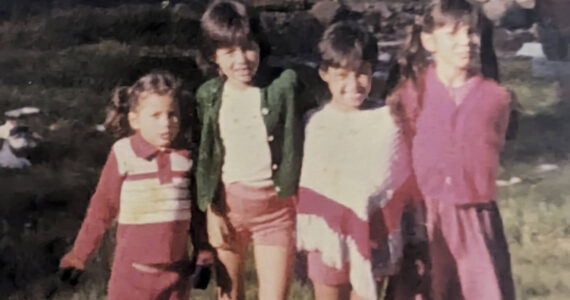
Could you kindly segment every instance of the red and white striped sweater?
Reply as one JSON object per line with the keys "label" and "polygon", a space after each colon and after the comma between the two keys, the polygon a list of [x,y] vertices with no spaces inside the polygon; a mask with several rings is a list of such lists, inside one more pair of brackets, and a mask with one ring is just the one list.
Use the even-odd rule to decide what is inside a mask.
{"label": "red and white striped sweater", "polygon": [[191,220],[189,181],[187,175],[192,166],[188,151],[168,149],[161,151],[144,140],[139,134],[118,140],[113,146],[103,170],[96,190],[90,201],[86,216],[73,247],[73,253],[84,263],[97,248],[104,233],[113,220],[118,219],[117,240],[115,259],[148,264],[158,264],[169,263],[186,258],[188,235]]}

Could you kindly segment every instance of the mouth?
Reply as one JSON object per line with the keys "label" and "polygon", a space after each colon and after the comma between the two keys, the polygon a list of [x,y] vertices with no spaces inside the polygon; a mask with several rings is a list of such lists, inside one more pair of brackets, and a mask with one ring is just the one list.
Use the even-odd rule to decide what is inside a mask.
{"label": "mouth", "polygon": [[165,140],[170,141],[171,137],[171,135],[168,131],[167,133],[162,133],[159,135],[162,140]]}
{"label": "mouth", "polygon": [[360,93],[355,93],[345,94],[345,98],[350,100],[353,101],[362,101],[365,97],[365,95],[366,94],[358,92]]}

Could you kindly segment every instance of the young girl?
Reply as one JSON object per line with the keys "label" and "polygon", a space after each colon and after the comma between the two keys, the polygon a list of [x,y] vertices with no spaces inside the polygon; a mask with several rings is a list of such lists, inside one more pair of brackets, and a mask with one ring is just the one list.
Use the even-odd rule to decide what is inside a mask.
{"label": "young girl", "polygon": [[508,91],[494,81],[484,78],[471,67],[472,47],[477,45],[478,37],[473,29],[477,28],[477,11],[464,1],[461,5],[452,5],[451,1],[446,7],[439,4],[432,5],[414,27],[401,61],[401,83],[389,99],[393,112],[408,135],[412,151],[413,167],[425,203],[431,268],[431,296],[435,299],[515,299],[508,248],[496,202],[495,176],[497,171],[499,154],[503,145],[510,111]]}
{"label": "young girl", "polygon": [[219,299],[244,299],[244,265],[249,243],[253,241],[256,267],[259,283],[259,299],[285,299],[292,264],[295,236],[295,214],[292,200],[296,193],[301,161],[302,141],[302,125],[295,106],[297,83],[296,74],[290,70],[283,71],[274,79],[268,73],[261,74],[260,62],[267,53],[267,44],[262,32],[260,21],[255,12],[238,1],[213,1],[201,19],[203,39],[201,52],[203,59],[220,75],[203,84],[197,92],[198,113],[201,123],[200,142],[197,169],[198,199],[200,208],[207,211],[208,232],[211,244],[216,248],[219,262],[217,270]]}
{"label": "young girl", "polygon": [[187,246],[191,215],[188,173],[193,165],[188,151],[181,150],[173,142],[178,135],[180,114],[178,101],[183,100],[179,81],[167,73],[154,72],[141,78],[131,86],[117,89],[112,98],[113,105],[106,120],[106,127],[120,138],[113,146],[103,170],[95,193],[91,199],[86,216],[72,250],[62,258],[60,267],[83,269],[87,260],[97,248],[105,231],[114,219],[118,219],[117,242],[108,290],[108,299],[189,299],[189,281],[180,267],[185,266],[188,259]]}
{"label": "young girl", "polygon": [[316,300],[353,299],[378,299],[377,278],[390,273],[375,273],[375,269],[379,271],[389,271],[399,259],[398,243],[400,214],[407,201],[411,200],[409,192],[414,190],[407,150],[400,132],[387,107],[381,107],[366,99],[371,89],[372,70],[377,56],[377,43],[373,36],[355,23],[340,22],[327,29],[319,45],[321,60],[319,74],[328,85],[331,95],[330,102],[311,115],[306,123],[303,164],[300,181],[297,223],[298,249],[308,251],[308,274],[313,283]]}

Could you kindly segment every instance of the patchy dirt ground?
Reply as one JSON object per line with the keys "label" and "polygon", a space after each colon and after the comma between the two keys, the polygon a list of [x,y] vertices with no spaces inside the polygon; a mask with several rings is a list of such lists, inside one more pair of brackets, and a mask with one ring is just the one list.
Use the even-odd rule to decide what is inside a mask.
{"label": "patchy dirt ground", "polygon": [[[43,112],[35,121],[46,140],[39,163],[26,170],[0,170],[0,294],[2,299],[77,299],[104,299],[113,239],[107,238],[76,286],[61,283],[56,275],[58,260],[73,242],[111,142],[109,137],[95,130],[95,126],[102,122],[109,93],[114,86],[131,82],[147,71],[157,68],[167,69],[184,78],[192,89],[203,80],[194,63],[194,51],[197,23],[191,14],[179,15],[158,6],[135,5],[110,8],[80,7],[48,11],[5,19],[0,24],[0,104],[0,111],[27,105],[39,106]],[[570,77],[551,80],[533,78],[531,74],[531,60],[512,56],[520,43],[534,38],[532,32],[515,35],[509,33],[497,34],[500,60],[503,81],[519,95],[522,113],[518,138],[507,145],[502,161],[501,180],[512,184],[501,188],[499,200],[511,249],[518,295],[519,299],[563,300],[570,295],[570,166],[568,159],[570,144],[570,125],[566,120],[570,110]],[[255,273],[251,260],[246,271],[247,299],[256,299]],[[290,299],[312,299],[310,287],[294,281]],[[214,299],[211,285],[209,291],[193,293],[192,299]],[[273,18],[284,22],[288,19]]]}

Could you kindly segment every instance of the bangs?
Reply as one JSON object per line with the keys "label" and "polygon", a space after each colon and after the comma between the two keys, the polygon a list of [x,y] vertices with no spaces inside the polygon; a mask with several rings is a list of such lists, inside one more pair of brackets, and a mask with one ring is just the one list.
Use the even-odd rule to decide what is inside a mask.
{"label": "bangs", "polygon": [[321,68],[325,69],[329,67],[345,68],[353,70],[359,69],[362,64],[367,62],[373,66],[377,58],[378,51],[376,41],[373,37],[355,24],[337,24],[327,31],[319,45],[319,50],[321,57]]}
{"label": "bangs", "polygon": [[231,5],[234,3],[220,3],[220,5],[215,6],[209,14],[209,18],[207,20],[203,20],[202,26],[214,48],[247,45],[251,40],[255,40],[253,35],[251,32],[251,25],[247,17],[247,7],[240,5]]}
{"label": "bangs", "polygon": [[356,46],[350,49],[346,49],[349,51],[340,51],[337,49],[322,54],[322,61],[321,66],[326,67],[342,68],[352,70],[357,70],[361,67],[363,63],[373,61],[370,59],[365,59],[361,47],[360,50],[357,44]]}

